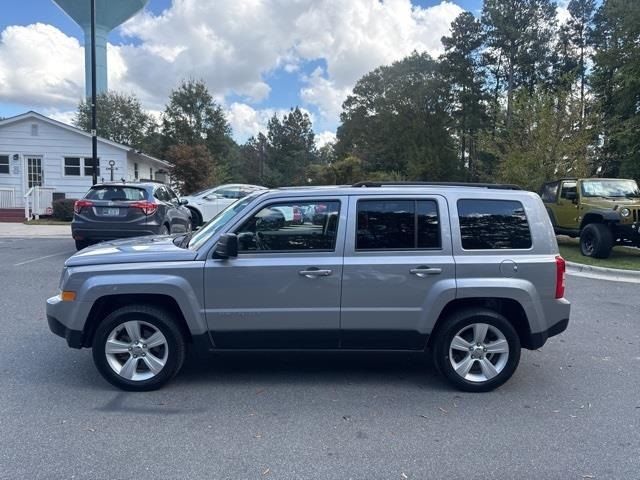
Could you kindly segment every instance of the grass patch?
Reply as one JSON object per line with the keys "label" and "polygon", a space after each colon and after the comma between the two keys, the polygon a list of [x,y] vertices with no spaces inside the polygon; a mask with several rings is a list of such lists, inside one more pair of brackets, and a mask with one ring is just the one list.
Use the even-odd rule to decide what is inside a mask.
{"label": "grass patch", "polygon": [[597,259],[583,256],[580,251],[578,239],[573,239],[561,236],[558,240],[561,255],[568,261],[589,265],[601,267],[631,270],[640,270],[640,249],[631,247],[614,247],[612,251],[611,256],[607,259]]}
{"label": "grass patch", "polygon": [[50,218],[41,218],[38,220],[31,220],[23,222],[26,225],[71,225],[71,221],[64,221],[56,219]]}

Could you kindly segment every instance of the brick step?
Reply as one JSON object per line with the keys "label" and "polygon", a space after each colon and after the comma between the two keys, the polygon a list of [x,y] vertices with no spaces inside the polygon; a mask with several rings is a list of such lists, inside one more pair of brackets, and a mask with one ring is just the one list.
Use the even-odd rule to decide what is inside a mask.
{"label": "brick step", "polygon": [[0,209],[0,217],[7,218],[23,218],[24,216],[24,210],[22,209]]}

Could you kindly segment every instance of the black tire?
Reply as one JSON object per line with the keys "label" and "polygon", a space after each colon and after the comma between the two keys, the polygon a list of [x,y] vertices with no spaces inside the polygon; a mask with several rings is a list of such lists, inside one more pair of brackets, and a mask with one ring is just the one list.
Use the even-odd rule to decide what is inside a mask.
{"label": "black tire", "polygon": [[191,213],[191,218],[192,230],[195,230],[203,224],[203,219],[201,214],[197,210],[193,208],[189,208],[189,209]]}
{"label": "black tire", "polygon": [[591,223],[583,228],[580,235],[580,247],[582,255],[588,257],[604,259],[610,257],[614,243],[614,239],[611,230],[607,225],[599,223]]}
{"label": "black tire", "polygon": [[85,248],[86,248],[92,244],[90,241],[86,240],[75,240],[75,245],[77,250],[79,251]]}
{"label": "black tire", "polygon": [[[521,344],[518,334],[510,322],[503,316],[493,310],[481,308],[473,308],[455,312],[445,319],[443,323],[439,325],[431,343],[434,363],[438,371],[457,389],[468,392],[487,392],[495,389],[504,384],[514,373],[519,363],[521,351]],[[493,378],[482,381],[471,381],[456,373],[450,359],[450,345],[456,335],[466,327],[476,323],[482,323],[490,325],[501,332],[508,344],[508,350],[506,363],[500,372]],[[479,365],[472,367],[479,369]]]}
{"label": "black tire", "polygon": [[[173,316],[165,310],[147,305],[132,305],[118,309],[106,317],[99,325],[93,338],[92,346],[93,360],[99,372],[111,384],[123,390],[130,391],[149,391],[159,389],[178,373],[184,362],[186,346],[184,337]],[[151,378],[144,380],[130,380],[121,376],[109,365],[105,351],[106,342],[110,334],[117,326],[132,320],[142,321],[150,324],[162,333],[166,339],[168,351],[167,359],[163,368]]]}

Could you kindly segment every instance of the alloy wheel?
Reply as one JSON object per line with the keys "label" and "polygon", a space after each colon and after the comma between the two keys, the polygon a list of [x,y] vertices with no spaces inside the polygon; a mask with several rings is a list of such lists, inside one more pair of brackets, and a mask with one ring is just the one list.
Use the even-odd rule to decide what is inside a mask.
{"label": "alloy wheel", "polygon": [[485,382],[491,380],[503,371],[509,359],[509,344],[504,334],[495,326],[484,323],[474,323],[464,327],[452,338],[449,348],[449,360],[456,374],[469,382]]}
{"label": "alloy wheel", "polygon": [[114,328],[107,338],[105,345],[105,354],[108,364],[115,373],[128,380],[135,381],[142,381],[150,379],[160,373],[166,364],[169,354],[168,342],[163,333],[155,326],[143,321],[132,320],[123,323]]}

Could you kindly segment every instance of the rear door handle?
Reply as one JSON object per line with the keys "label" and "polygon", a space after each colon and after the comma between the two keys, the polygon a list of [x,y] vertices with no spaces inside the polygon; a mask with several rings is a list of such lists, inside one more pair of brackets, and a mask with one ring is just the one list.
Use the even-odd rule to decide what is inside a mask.
{"label": "rear door handle", "polygon": [[328,269],[319,269],[315,267],[311,267],[307,269],[299,271],[299,274],[307,278],[314,278],[319,277],[328,276],[332,274],[332,270]]}
{"label": "rear door handle", "polygon": [[410,273],[419,277],[423,278],[429,275],[435,275],[443,273],[441,268],[434,268],[423,266],[419,266],[421,267],[417,267],[410,270]]}

